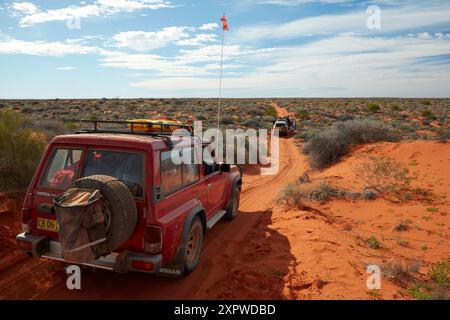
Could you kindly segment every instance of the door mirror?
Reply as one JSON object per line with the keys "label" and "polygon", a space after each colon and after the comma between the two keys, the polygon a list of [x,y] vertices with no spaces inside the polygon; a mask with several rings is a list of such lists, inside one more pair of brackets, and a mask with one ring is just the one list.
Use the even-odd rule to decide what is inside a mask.
{"label": "door mirror", "polygon": [[231,169],[230,164],[225,163],[221,163],[220,166],[220,172],[230,172]]}

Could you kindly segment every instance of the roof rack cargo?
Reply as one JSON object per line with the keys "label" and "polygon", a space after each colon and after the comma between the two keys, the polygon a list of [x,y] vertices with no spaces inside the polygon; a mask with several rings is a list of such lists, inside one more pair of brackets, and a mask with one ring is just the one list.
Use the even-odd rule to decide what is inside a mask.
{"label": "roof rack cargo", "polygon": [[[87,123],[92,125],[92,128],[81,129],[75,132],[75,134],[98,133],[128,134],[136,135],[157,137],[161,138],[173,148],[173,143],[171,139],[172,131],[164,130],[166,127],[173,130],[173,127],[186,130],[186,135],[189,136],[194,137],[193,131],[191,126],[183,124],[156,122],[151,123],[149,122],[131,120],[127,121],[113,120],[97,120],[75,119],[68,120],[64,122],[77,123]],[[107,128],[103,129],[98,126],[102,124],[120,124],[127,125],[127,129],[113,129]],[[152,128],[153,126],[161,128],[159,132],[151,131],[142,131],[141,129],[144,127]],[[181,135],[182,131],[176,134]],[[137,126],[140,129],[136,129]]]}

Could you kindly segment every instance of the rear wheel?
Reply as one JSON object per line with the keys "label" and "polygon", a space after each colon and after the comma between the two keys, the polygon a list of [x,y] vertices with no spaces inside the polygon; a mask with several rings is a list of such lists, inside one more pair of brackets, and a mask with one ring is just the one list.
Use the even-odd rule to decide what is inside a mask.
{"label": "rear wheel", "polygon": [[190,273],[194,270],[197,265],[199,261],[202,249],[203,239],[203,227],[200,217],[195,217],[191,223],[185,245],[185,253],[184,274],[186,275]]}
{"label": "rear wheel", "polygon": [[226,214],[224,215],[224,219],[229,220],[230,220],[234,219],[237,215],[239,210],[240,194],[240,190],[237,186],[236,188],[233,188],[232,195],[232,200],[229,206],[228,206]]}

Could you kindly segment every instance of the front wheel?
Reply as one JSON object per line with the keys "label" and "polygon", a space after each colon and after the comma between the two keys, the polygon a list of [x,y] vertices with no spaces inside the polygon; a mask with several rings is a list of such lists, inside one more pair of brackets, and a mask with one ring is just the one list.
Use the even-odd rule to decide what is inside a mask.
{"label": "front wheel", "polygon": [[202,249],[203,239],[203,226],[200,218],[197,215],[193,220],[190,226],[188,236],[186,240],[185,251],[184,276],[190,273],[194,270],[197,265],[199,261]]}

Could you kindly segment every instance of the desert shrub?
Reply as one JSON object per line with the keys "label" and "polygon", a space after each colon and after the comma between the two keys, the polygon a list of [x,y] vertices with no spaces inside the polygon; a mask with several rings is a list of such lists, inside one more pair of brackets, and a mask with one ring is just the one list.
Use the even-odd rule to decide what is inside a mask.
{"label": "desert shrub", "polygon": [[28,185],[32,177],[40,159],[44,149],[46,141],[45,135],[29,128],[24,127],[25,120],[23,116],[12,111],[0,111],[0,148],[2,151],[0,154],[0,189],[5,190],[23,188]]}
{"label": "desert shrub", "polygon": [[431,267],[428,272],[428,276],[430,277],[430,281],[421,284],[417,284],[409,289],[408,291],[411,296],[416,299],[423,300],[428,300],[432,299],[443,300],[448,299],[448,294],[450,286],[449,274],[450,270],[450,260],[443,260],[438,262]]}
{"label": "desert shrub", "polygon": [[378,239],[374,236],[371,236],[371,237],[365,240],[366,245],[371,248],[377,250],[382,248],[382,246]]}
{"label": "desert shrub", "polygon": [[338,162],[340,158],[349,152],[349,145],[360,144],[381,141],[395,141],[397,137],[389,126],[379,122],[371,120],[353,120],[335,124],[335,125],[321,131],[308,140],[303,149],[304,153],[309,155],[312,167],[317,168],[323,168]]}
{"label": "desert shrub", "polygon": [[370,103],[367,107],[367,110],[370,112],[376,112],[380,111],[380,107],[376,104],[371,103],[371,105]]}
{"label": "desert shrub", "polygon": [[410,294],[412,298],[420,300],[430,300],[433,298],[432,294],[431,294],[428,292],[429,290],[426,286],[422,285],[416,285],[407,290],[409,294]]}
{"label": "desert shrub", "polygon": [[407,221],[401,221],[399,222],[395,225],[394,230],[400,232],[409,230],[409,225]]}
{"label": "desert shrub", "polygon": [[259,116],[263,116],[265,115],[264,111],[263,111],[259,109],[251,109],[253,110],[249,110],[249,114],[252,116],[256,116],[254,117],[258,116],[261,117]]}
{"label": "desert shrub", "polygon": [[318,201],[322,202],[327,201],[334,198],[341,198],[346,196],[346,192],[332,186],[326,181],[319,181],[311,184],[309,180],[302,180],[303,176],[295,183],[286,185],[281,191],[278,197],[278,202],[284,203],[290,207],[295,207],[305,202],[310,201]]}
{"label": "desert shrub", "polygon": [[264,127],[263,123],[258,119],[254,118],[249,118],[251,119],[245,119],[241,124],[244,126],[248,128],[252,128],[256,129]]}
{"label": "desert shrub", "polygon": [[438,136],[437,139],[440,141],[446,141],[450,140],[450,130],[448,127],[447,129],[442,131]]}
{"label": "desert shrub", "polygon": [[436,118],[432,112],[431,110],[427,109],[423,109],[421,112],[421,116],[426,118],[429,119],[436,119]]}
{"label": "desert shrub", "polygon": [[409,261],[409,260],[404,261],[397,259],[393,259],[381,265],[381,270],[384,277],[390,280],[394,280],[401,281],[410,278],[410,273],[416,273],[420,270],[421,262],[417,260],[413,260]]}
{"label": "desert shrub", "polygon": [[431,267],[429,271],[429,275],[432,281],[436,283],[438,285],[444,287],[449,287],[450,285],[450,280],[449,276],[450,270],[450,260],[444,260],[437,263]]}
{"label": "desert shrub", "polygon": [[297,115],[299,119],[303,121],[306,120],[310,119],[310,118],[309,114],[307,110],[301,110],[297,112]]}
{"label": "desert shrub", "polygon": [[409,189],[412,179],[407,168],[393,158],[375,157],[371,157],[370,161],[362,164],[356,168],[356,175],[366,183],[366,187],[374,190],[381,195],[388,193],[393,193],[398,194]]}
{"label": "desert shrub", "polygon": [[71,133],[72,125],[70,127],[63,122],[54,120],[32,120],[26,117],[23,121],[23,126],[30,129],[44,133],[48,138],[52,138],[58,135],[66,134]]}
{"label": "desert shrub", "polygon": [[198,120],[202,121],[207,119],[202,113],[198,113],[197,115],[196,113],[196,120]]}
{"label": "desert shrub", "polygon": [[29,106],[26,106],[22,108],[22,112],[25,114],[29,114],[33,112],[33,108]]}
{"label": "desert shrub", "polygon": [[230,117],[228,116],[224,116],[226,117],[222,117],[220,120],[220,123],[225,125],[229,125],[234,124],[234,120]]}
{"label": "desert shrub", "polygon": [[265,115],[266,114],[267,116],[276,117],[278,116],[278,113],[274,107],[270,106],[266,109]]}

